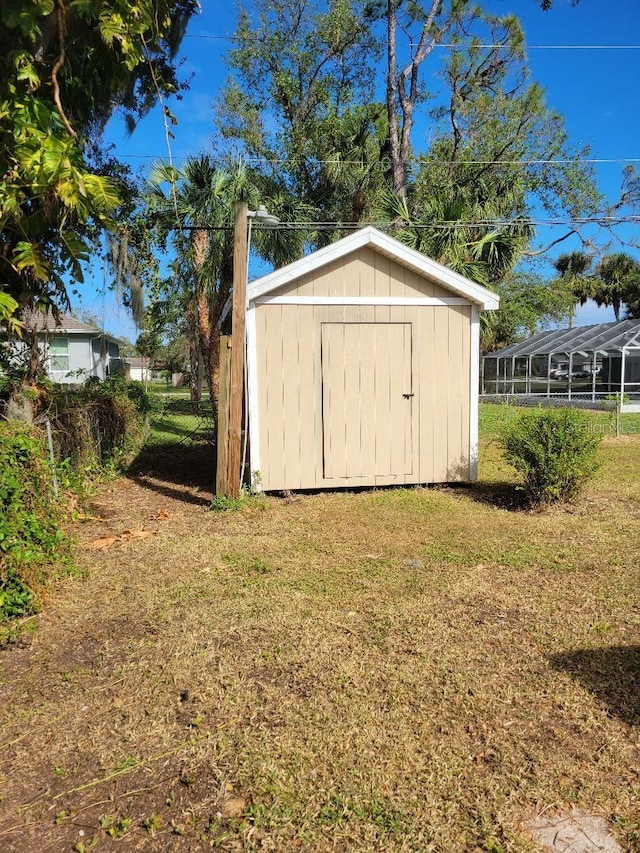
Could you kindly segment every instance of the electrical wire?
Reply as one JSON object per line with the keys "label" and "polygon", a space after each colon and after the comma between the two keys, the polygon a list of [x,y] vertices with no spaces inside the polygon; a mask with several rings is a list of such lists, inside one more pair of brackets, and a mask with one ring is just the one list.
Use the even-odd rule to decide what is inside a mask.
{"label": "electrical wire", "polygon": [[[524,44],[525,49],[530,50],[640,50],[640,44]],[[481,43],[472,45],[468,43],[438,43],[433,46],[437,48],[460,50],[469,49],[470,47],[491,49],[500,48],[510,48],[510,44],[496,43]],[[240,36],[228,35],[185,34],[184,38],[189,39],[255,42],[255,39],[244,39]],[[410,47],[416,47],[418,43],[410,42]]]}
{"label": "electrical wire", "polygon": [[[493,160],[457,160],[455,165],[532,165],[603,164],[629,164],[640,163],[640,157],[590,158],[576,158]],[[273,159],[244,157],[243,161],[252,165],[299,165],[306,162],[316,165],[325,165],[356,166],[360,168],[367,168],[372,165],[386,165],[383,160],[373,164],[369,164],[355,160],[329,160],[309,158],[305,159]],[[155,154],[119,153],[118,157],[136,159],[162,159],[162,155]],[[427,160],[420,162],[420,167],[431,166],[452,165],[450,160]],[[174,154],[174,159],[184,159],[193,156],[193,154]]]}
{"label": "electrical wire", "polygon": [[[610,227],[625,224],[640,224],[640,214],[621,217],[606,216],[577,218],[571,220],[559,219],[475,220],[437,220],[427,223],[401,223],[399,227],[414,230],[447,230],[463,228],[506,228],[514,226],[540,227],[597,225],[603,227]],[[310,231],[357,230],[367,226],[372,226],[381,230],[398,227],[395,223],[385,222],[348,222],[330,221],[308,222],[289,222],[281,221],[278,226],[260,226],[257,222],[255,230],[306,230]],[[233,231],[233,224],[213,226],[195,226],[183,224],[172,229],[186,231],[198,230],[217,231]]]}

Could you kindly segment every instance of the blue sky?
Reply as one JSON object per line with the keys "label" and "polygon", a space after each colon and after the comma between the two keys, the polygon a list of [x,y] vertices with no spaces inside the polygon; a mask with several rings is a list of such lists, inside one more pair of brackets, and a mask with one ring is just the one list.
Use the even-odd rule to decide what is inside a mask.
{"label": "blue sky", "polygon": [[[497,14],[516,13],[523,23],[532,78],[546,89],[548,105],[564,115],[570,138],[575,145],[589,144],[593,158],[616,160],[640,158],[640,119],[637,94],[640,77],[640,49],[620,46],[640,44],[640,3],[635,0],[582,0],[575,8],[569,0],[555,0],[553,11],[542,13],[537,0],[485,0],[482,6]],[[190,77],[190,90],[169,105],[178,120],[172,150],[176,161],[209,148],[214,136],[214,103],[227,74],[224,59],[234,30],[235,8],[214,0],[201,0],[203,12],[192,20],[181,48],[183,78]],[[138,125],[132,136],[127,136],[121,121],[116,116],[107,128],[106,141],[115,144],[115,154],[132,165],[134,171],[144,174],[154,160],[168,157],[160,109],[156,109]],[[135,339],[135,330],[126,310],[118,306],[105,285],[101,271],[89,271],[85,285],[81,289],[81,307],[97,316],[109,332]],[[623,163],[601,163],[596,165],[600,188],[612,201],[618,196]],[[604,322],[614,319],[612,309],[599,309],[590,302],[578,311],[577,323]],[[543,45],[587,45],[580,49],[543,49]],[[625,238],[638,238],[638,225],[626,227]],[[578,247],[568,240],[557,248],[556,254]],[[596,238],[604,246],[610,238],[602,231]],[[260,273],[254,260],[249,277]],[[619,46],[598,49],[594,46]]]}

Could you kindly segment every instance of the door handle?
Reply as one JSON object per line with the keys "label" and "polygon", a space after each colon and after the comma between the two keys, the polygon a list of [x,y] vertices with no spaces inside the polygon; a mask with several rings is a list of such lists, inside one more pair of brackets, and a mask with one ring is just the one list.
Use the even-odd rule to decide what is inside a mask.
{"label": "door handle", "polygon": [[414,397],[414,393],[405,393],[402,395],[404,399],[409,399],[413,397]]}

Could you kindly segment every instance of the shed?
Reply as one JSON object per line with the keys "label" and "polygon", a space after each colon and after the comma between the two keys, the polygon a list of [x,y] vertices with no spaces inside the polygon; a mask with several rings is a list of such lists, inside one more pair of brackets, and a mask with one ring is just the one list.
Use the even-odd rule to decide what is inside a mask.
{"label": "shed", "polygon": [[248,476],[267,491],[413,484],[476,480],[477,473],[479,357],[479,310],[498,308],[497,295],[374,228],[369,226],[249,284],[247,295],[247,355],[250,458]]}

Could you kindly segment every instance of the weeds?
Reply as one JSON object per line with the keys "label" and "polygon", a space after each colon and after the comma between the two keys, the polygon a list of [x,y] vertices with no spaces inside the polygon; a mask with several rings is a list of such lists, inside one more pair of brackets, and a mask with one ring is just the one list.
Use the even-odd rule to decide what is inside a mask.
{"label": "weeds", "polygon": [[[638,438],[606,439],[600,452],[604,463],[577,506],[558,506],[545,513],[516,513],[469,488],[387,490],[316,495],[297,501],[267,500],[268,511],[214,514],[126,478],[100,495],[114,529],[122,529],[166,506],[172,513],[153,536],[116,551],[79,553],[90,569],[87,580],[57,594],[55,617],[41,624],[37,646],[29,656],[5,652],[1,714],[2,815],[14,832],[1,837],[8,848],[24,846],[25,824],[52,849],[73,849],[81,820],[105,847],[256,849],[369,851],[532,852],[536,847],[523,828],[532,816],[576,809],[613,818],[612,830],[623,849],[637,849],[637,582]],[[513,476],[496,446],[483,443],[480,469],[482,485],[513,489]],[[103,521],[77,525],[79,543],[89,543],[105,526]],[[55,826],[53,817],[61,808],[76,816]],[[45,780],[56,790],[30,802]],[[55,766],[68,770],[68,782],[52,776]],[[114,841],[105,831],[112,826],[126,835]],[[104,831],[98,825],[106,809],[111,821]],[[116,823],[124,816],[133,822],[128,830]]]}
{"label": "weeds", "polygon": [[210,504],[210,510],[221,513],[232,512],[237,512],[246,509],[264,509],[266,506],[266,499],[262,493],[255,494],[242,492],[239,498],[233,498],[222,495],[215,495]]}
{"label": "weeds", "polygon": [[142,823],[143,828],[147,831],[152,838],[156,833],[162,826],[162,815],[155,813],[153,813],[143,820]]}

